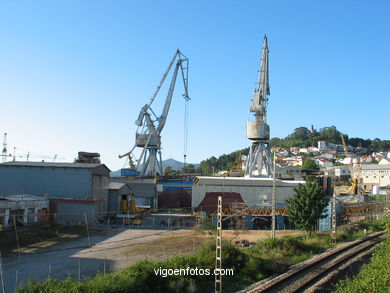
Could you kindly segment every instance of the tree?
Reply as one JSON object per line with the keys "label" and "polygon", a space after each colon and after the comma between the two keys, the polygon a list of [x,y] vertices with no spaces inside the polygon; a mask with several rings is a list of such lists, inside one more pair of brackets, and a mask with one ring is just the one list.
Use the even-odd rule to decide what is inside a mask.
{"label": "tree", "polygon": [[318,219],[326,217],[322,215],[325,209],[329,202],[329,197],[325,195],[324,190],[318,186],[317,182],[313,180],[309,180],[304,184],[299,184],[294,190],[294,196],[287,199],[288,217],[289,221],[299,228],[308,232],[311,236],[311,232],[315,231]]}
{"label": "tree", "polygon": [[195,172],[195,168],[193,164],[187,164],[186,166],[182,168],[182,172],[188,174],[194,174]]}
{"label": "tree", "polygon": [[317,171],[319,168],[315,162],[314,161],[310,159],[306,159],[304,162],[303,166],[302,164],[302,169],[304,170],[313,171]]}
{"label": "tree", "polygon": [[341,138],[340,133],[335,126],[331,126],[329,127],[325,127],[320,129],[319,136],[320,139],[329,142],[339,144],[341,143]]}
{"label": "tree", "polygon": [[300,140],[302,141],[307,140],[310,132],[308,128],[304,127],[299,127],[295,129],[293,133],[288,136],[292,138],[293,139]]}

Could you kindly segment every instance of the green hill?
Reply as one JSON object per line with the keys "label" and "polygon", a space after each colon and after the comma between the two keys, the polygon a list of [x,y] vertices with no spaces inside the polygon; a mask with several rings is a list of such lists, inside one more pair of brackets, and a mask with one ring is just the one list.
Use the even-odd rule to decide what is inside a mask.
{"label": "green hill", "polygon": [[[271,139],[270,144],[271,147],[279,147],[288,148],[297,146],[302,147],[313,146],[317,146],[317,142],[320,140],[326,141],[327,143],[342,144],[341,137],[341,133],[334,125],[329,127],[325,127],[318,130],[314,129],[310,130],[305,127],[299,127],[294,130],[295,131],[284,138],[275,137]],[[230,170],[234,168],[237,163],[238,158],[240,154],[244,155],[248,155],[249,148],[235,151],[229,154],[224,154],[217,158],[213,156],[205,160],[201,161],[198,171],[203,175],[209,175],[215,172],[223,170]],[[356,147],[367,148],[367,154],[374,152],[385,151],[390,151],[390,140],[380,140],[378,137],[373,140],[369,139],[355,138],[351,138],[346,134],[344,134],[345,139],[347,144]]]}

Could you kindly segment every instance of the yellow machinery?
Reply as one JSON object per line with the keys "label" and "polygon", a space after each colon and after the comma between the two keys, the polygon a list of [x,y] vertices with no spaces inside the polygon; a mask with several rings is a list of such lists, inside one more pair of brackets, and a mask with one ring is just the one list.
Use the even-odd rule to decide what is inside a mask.
{"label": "yellow machinery", "polygon": [[120,213],[121,211],[120,217],[124,219],[124,224],[131,225],[129,224],[136,225],[141,225],[142,223],[141,218],[140,216],[134,200],[129,201],[125,199],[122,199],[120,206]]}
{"label": "yellow machinery", "polygon": [[356,195],[358,192],[358,178],[356,178],[354,173],[353,170],[353,166],[352,157],[349,152],[348,149],[345,139],[344,134],[342,133],[340,134],[344,151],[346,155],[347,158],[348,156],[351,160],[348,165],[348,167],[351,178],[350,186],[346,186],[344,185],[340,186],[336,186],[334,187],[334,191],[336,195]]}
{"label": "yellow machinery", "polygon": [[120,159],[127,156],[129,160],[129,164],[131,169],[135,170],[136,169],[136,165],[135,167],[133,160],[131,156],[131,152],[127,152],[127,153],[118,156],[119,158]]}
{"label": "yellow machinery", "polygon": [[233,168],[229,171],[229,175],[227,176],[235,177],[239,177],[243,176],[244,172],[242,168],[242,162],[243,164],[242,158],[242,154],[241,152],[237,154],[237,157],[234,163]]}

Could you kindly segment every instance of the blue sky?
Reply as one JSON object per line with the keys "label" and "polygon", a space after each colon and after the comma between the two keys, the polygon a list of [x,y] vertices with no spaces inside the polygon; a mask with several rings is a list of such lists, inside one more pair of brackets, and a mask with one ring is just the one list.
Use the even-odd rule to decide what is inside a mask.
{"label": "blue sky", "polygon": [[[16,147],[16,154],[39,154],[50,156],[55,154],[72,161],[79,150],[100,152],[104,163],[113,170],[123,167],[124,161],[116,157],[133,147],[136,128],[134,122],[141,107],[148,102],[176,49],[180,49],[190,60],[189,92],[192,99],[189,106],[188,162],[196,162],[249,146],[250,142],[245,138],[245,125],[248,118],[250,101],[257,80],[262,39],[267,33],[270,51],[270,82],[271,92],[268,111],[271,136],[285,137],[297,127],[313,125],[317,128],[334,125],[352,137],[389,139],[390,31],[390,1],[361,1],[129,1],[20,1],[0,0],[0,133],[8,132],[8,145],[10,152]],[[178,82],[167,122],[162,134],[163,158],[183,159],[183,147],[184,100],[181,96],[183,87]],[[160,112],[159,106],[165,95],[165,90],[157,102],[155,111]]]}

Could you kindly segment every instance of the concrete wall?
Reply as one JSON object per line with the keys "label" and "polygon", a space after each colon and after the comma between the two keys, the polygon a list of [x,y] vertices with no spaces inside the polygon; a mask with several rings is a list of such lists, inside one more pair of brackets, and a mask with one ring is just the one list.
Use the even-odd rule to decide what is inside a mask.
{"label": "concrete wall", "polygon": [[[232,177],[227,177],[223,178],[219,177],[195,177],[192,193],[192,207],[197,207],[203,199],[207,191],[208,192],[235,192],[240,193],[244,201],[247,206],[262,205],[267,205],[271,204],[272,196],[272,187],[273,183],[271,178],[246,178],[240,177],[236,178]],[[293,195],[293,189],[300,183],[304,184],[304,181],[292,181],[276,180],[276,190],[277,202],[284,203],[285,199]]]}

